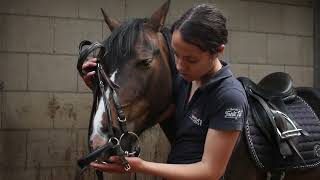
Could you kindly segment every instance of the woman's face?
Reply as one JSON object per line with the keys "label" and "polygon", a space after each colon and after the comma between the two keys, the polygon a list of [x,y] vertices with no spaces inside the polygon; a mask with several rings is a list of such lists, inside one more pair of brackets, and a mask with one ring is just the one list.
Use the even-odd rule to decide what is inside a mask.
{"label": "woman's face", "polygon": [[217,58],[216,56],[211,54],[207,51],[203,51],[198,47],[194,45],[188,43],[184,41],[180,33],[177,29],[173,34],[171,43],[175,56],[176,67],[178,71],[185,80],[190,81],[200,81],[202,77],[208,74],[214,70],[214,59]]}

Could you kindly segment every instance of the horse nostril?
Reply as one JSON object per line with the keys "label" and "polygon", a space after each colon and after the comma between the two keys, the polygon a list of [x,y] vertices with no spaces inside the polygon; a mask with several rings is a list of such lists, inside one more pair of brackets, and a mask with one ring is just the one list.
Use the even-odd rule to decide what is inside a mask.
{"label": "horse nostril", "polygon": [[104,145],[104,143],[105,145],[107,141],[108,140],[103,137],[97,134],[95,135],[94,135],[92,139],[90,139],[89,143],[90,147],[94,150]]}

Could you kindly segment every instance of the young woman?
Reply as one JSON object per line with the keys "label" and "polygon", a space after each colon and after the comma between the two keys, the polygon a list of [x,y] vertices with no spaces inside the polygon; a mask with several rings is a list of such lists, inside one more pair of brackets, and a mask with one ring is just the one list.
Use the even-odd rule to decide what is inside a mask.
{"label": "young woman", "polygon": [[[127,158],[131,168],[130,172],[137,172],[149,174],[162,177],[165,179],[202,180],[215,180],[221,178],[224,173],[228,162],[240,133],[242,126],[247,114],[248,107],[245,93],[241,85],[233,75],[227,63],[219,59],[224,50],[227,40],[228,32],[226,28],[226,19],[218,9],[212,5],[203,4],[194,7],[190,9],[177,21],[172,25],[172,31],[173,35],[171,44],[175,54],[176,67],[179,73],[177,79],[176,92],[176,105],[175,140],[168,158],[168,164],[145,161],[139,158]],[[123,173],[125,172],[117,157],[112,157],[113,164],[102,164],[92,163],[91,166],[102,171]],[[93,73],[88,73],[84,78],[85,82],[90,86],[90,79]],[[95,65],[94,61],[90,61],[83,65],[83,69]]]}

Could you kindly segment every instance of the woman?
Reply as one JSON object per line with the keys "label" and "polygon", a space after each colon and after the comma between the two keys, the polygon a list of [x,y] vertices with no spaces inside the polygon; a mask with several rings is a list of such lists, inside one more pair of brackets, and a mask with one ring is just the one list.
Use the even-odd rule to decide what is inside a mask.
{"label": "woman", "polygon": [[[205,180],[214,180],[222,177],[242,128],[243,123],[246,117],[248,107],[244,90],[241,85],[232,74],[227,63],[218,59],[224,50],[227,40],[228,32],[226,28],[226,19],[218,9],[211,5],[204,4],[196,6],[187,11],[180,19],[173,24],[172,29],[172,40],[171,44],[175,54],[176,66],[179,73],[176,86],[176,134],[172,149],[169,155],[167,164],[150,162],[134,157],[127,158],[131,168],[130,172],[138,172],[163,177],[164,179]],[[91,166],[102,171],[125,173],[124,169],[117,157],[112,157],[113,164],[102,164],[92,163]],[[90,86],[90,79],[94,73],[91,72],[83,77],[87,85]],[[95,66],[94,59],[83,65],[83,69],[90,67]]]}

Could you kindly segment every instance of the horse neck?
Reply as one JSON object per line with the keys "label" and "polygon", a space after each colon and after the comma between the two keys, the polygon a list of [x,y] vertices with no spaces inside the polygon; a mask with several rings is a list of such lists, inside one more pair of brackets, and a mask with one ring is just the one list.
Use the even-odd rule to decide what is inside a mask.
{"label": "horse neck", "polygon": [[[166,69],[168,69],[170,74],[169,73],[168,78],[165,78],[162,80],[169,81],[168,89],[170,91],[166,97],[161,97],[165,99],[159,99],[159,101],[157,101],[154,99],[149,99],[151,102],[167,101],[164,106],[160,107],[158,103],[154,105],[157,109],[153,111],[148,119],[150,119],[153,121],[147,121],[149,122],[147,126],[148,127],[161,122],[171,117],[174,112],[174,106],[172,106],[173,98],[174,98],[173,94],[174,80],[177,72],[175,66],[173,51],[171,45],[171,32],[166,28],[165,28],[161,30],[161,35],[158,34],[158,39],[159,45],[163,55],[163,63]],[[163,72],[161,76],[165,76],[166,73]],[[163,91],[165,87],[161,87],[162,91]]]}
{"label": "horse neck", "polygon": [[167,50],[168,58],[167,57],[168,62],[167,62],[170,68],[171,74],[172,79],[174,80],[177,74],[177,71],[175,65],[175,60],[173,50],[171,45],[172,35],[171,31],[167,28],[165,27],[160,31],[161,33],[164,41],[165,49]]}

